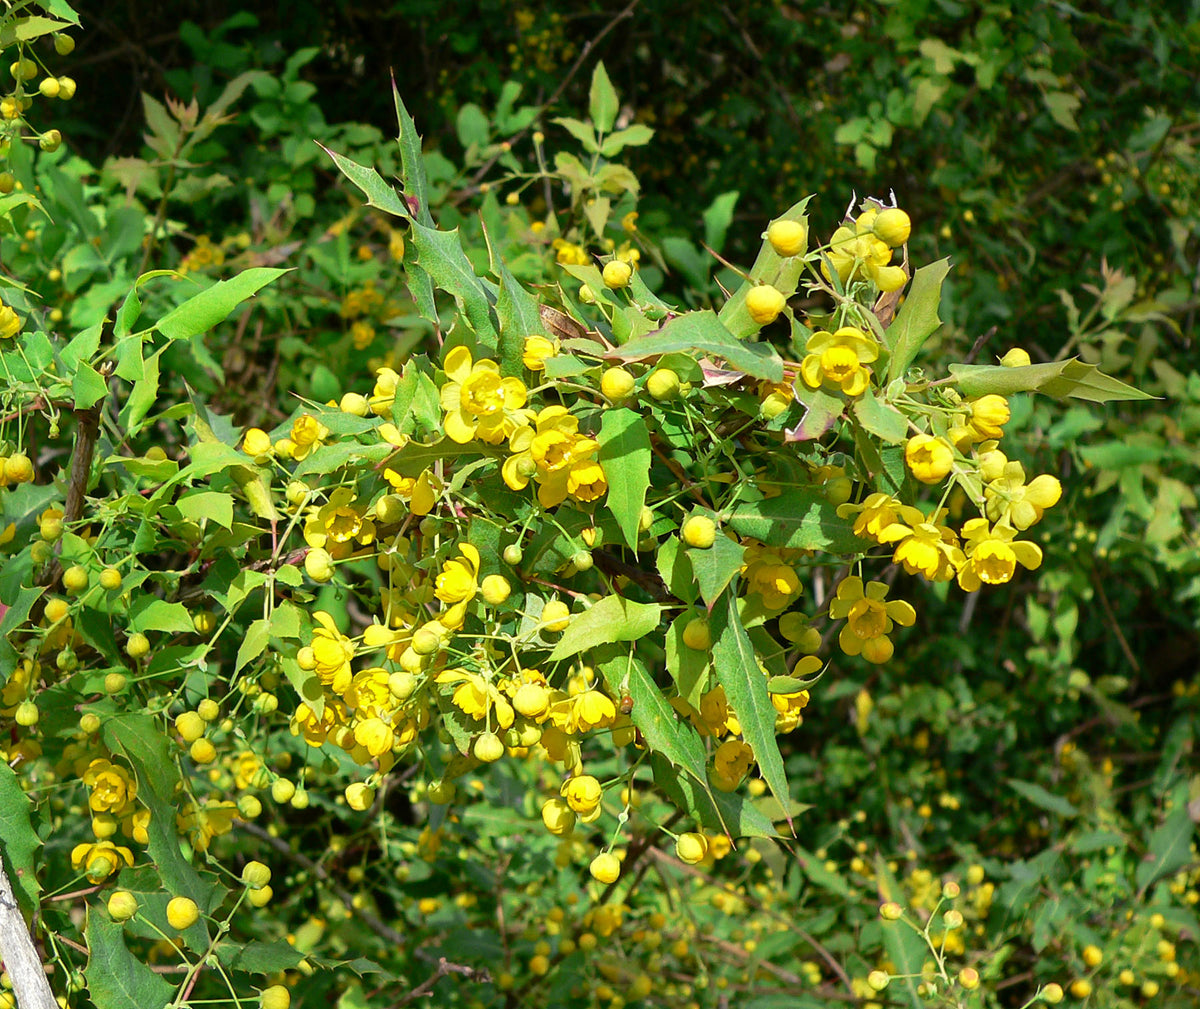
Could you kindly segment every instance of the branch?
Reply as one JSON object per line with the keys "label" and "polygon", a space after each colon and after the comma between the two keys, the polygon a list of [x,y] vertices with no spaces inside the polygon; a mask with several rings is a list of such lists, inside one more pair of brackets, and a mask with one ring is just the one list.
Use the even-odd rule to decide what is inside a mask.
{"label": "branch", "polygon": [[439,957],[437,971],[417,987],[393,1003],[389,1009],[393,1009],[407,1004],[419,997],[428,994],[432,991],[438,980],[450,974],[459,974],[468,980],[483,983],[490,983],[492,979],[490,974],[486,968],[476,968],[447,961],[445,957]]}
{"label": "branch", "polygon": [[3,864],[0,859],[0,952],[21,1009],[58,1009],[58,1004],[48,983],[44,969],[23,915],[17,903]]}

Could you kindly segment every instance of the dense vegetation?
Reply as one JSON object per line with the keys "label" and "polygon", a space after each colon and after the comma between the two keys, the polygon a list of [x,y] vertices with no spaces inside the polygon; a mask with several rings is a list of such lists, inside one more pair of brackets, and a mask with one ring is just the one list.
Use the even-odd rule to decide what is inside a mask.
{"label": "dense vegetation", "polygon": [[790,1005],[1193,1005],[1199,991],[1200,778],[1194,774],[1200,574],[1195,531],[1200,362],[1193,346],[1200,201],[1200,9],[1127,3],[730,4],[699,15],[688,4],[306,6],[284,19],[268,6],[172,3],[161,11],[3,2],[0,13],[0,499],[0,843],[19,915],[3,911],[1,1004],[40,1004],[17,960],[29,943],[63,1006],[217,1005],[386,1007],[432,997],[459,1006]]}

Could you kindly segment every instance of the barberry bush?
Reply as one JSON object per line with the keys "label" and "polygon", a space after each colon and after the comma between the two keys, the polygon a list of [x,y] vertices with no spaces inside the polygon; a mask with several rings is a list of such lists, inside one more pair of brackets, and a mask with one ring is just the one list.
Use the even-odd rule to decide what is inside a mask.
{"label": "barberry bush", "polygon": [[[972,703],[954,640],[981,596],[1029,586],[1030,641],[1071,655],[1071,613],[1051,579],[1072,576],[1047,527],[1074,474],[1026,468],[1039,442],[1027,423],[1033,399],[1094,404],[1147,397],[1080,358],[1034,364],[1018,338],[984,364],[939,352],[941,290],[951,261],[910,262],[911,219],[893,196],[855,198],[830,234],[810,226],[811,199],[844,205],[847,193],[808,195],[763,221],[753,264],[706,266],[693,298],[665,296],[662,249],[637,226],[638,180],[618,157],[652,141],[649,127],[627,122],[603,64],[592,75],[587,117],[546,120],[579,146],[550,150],[537,108],[467,117],[468,165],[442,177],[397,93],[398,143],[386,150],[369,131],[323,129],[299,160],[327,159],[352,185],[332,223],[311,202],[256,232],[190,239],[177,209],[219,198],[221,184],[193,164],[247,93],[277,99],[279,78],[247,75],[210,104],[146,101],[149,155],[96,172],[63,152],[26,85],[70,50],[77,17],[60,1],[38,14],[6,7],[0,38],[14,54],[4,118],[4,250],[29,273],[0,276],[2,498],[0,599],[2,767],[4,1004],[133,1007],[201,1005],[401,1006],[430,993],[454,1005],[798,1004],[1017,1005],[1072,999],[1116,1006],[1165,997],[1186,1005],[1196,978],[1195,788],[1181,768],[1191,743],[1188,686],[1140,806],[1117,801],[1111,761],[1096,766],[1068,740],[1048,781],[1023,763],[1005,787],[1042,818],[987,849],[970,834],[941,849],[912,835],[962,806],[944,766],[886,762],[887,735],[951,734],[977,760],[1032,716],[1019,689],[980,691],[976,720],[950,727],[950,709]],[[256,386],[268,400],[251,413],[226,378],[254,373],[239,344],[267,347],[276,326],[291,387]],[[1072,674],[1054,681],[1065,711],[1085,691],[1114,711],[1113,686]],[[873,816],[894,819],[902,847],[869,832]],[[812,739],[837,738],[848,713],[852,742],[814,751]],[[877,687],[904,673],[911,679],[901,703]],[[710,246],[724,228],[719,206],[705,217]],[[938,781],[937,807],[908,799]],[[873,763],[898,781],[870,782]],[[830,796],[855,803],[831,816]]]}

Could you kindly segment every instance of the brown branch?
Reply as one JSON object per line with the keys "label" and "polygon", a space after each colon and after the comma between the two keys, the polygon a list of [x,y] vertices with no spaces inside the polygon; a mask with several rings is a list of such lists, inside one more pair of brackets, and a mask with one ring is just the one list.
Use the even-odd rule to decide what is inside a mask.
{"label": "brown branch", "polygon": [[449,962],[445,957],[439,957],[436,972],[417,987],[398,1000],[392,1003],[390,1009],[405,1005],[424,995],[428,994],[432,991],[438,980],[450,974],[459,974],[468,980],[483,983],[490,983],[492,979],[489,971],[485,968],[477,968]]}

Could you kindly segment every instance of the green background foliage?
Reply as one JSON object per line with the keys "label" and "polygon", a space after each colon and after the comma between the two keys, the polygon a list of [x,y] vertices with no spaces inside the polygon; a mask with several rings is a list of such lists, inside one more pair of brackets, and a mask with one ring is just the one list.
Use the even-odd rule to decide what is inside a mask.
{"label": "green background foliage", "polygon": [[[101,719],[156,815],[146,843],[152,863],[119,876],[145,906],[124,930],[70,864],[73,844],[88,839],[85,791],[30,812],[20,760],[0,772],[4,862],[27,912],[41,900],[36,932],[56,992],[75,1006],[159,1005],[184,978],[151,969],[168,962],[166,899],[183,893],[226,918],[242,863],[257,857],[275,871],[275,897],[263,910],[240,904],[225,935],[210,920],[184,931],[193,960],[210,949],[221,968],[202,971],[198,992],[226,999],[223,971],[249,1005],[269,981],[289,984],[294,1005],[402,1005],[424,981],[449,1005],[928,1005],[930,994],[900,979],[873,994],[864,980],[872,969],[920,974],[951,902],[967,918],[951,973],[973,964],[981,988],[938,987],[945,1004],[1022,1006],[1050,981],[1092,1006],[1194,1005],[1199,969],[1195,773],[1200,554],[1196,547],[1200,362],[1196,352],[1200,3],[94,4],[60,70],[78,80],[72,102],[37,106],[28,114],[65,134],[55,153],[13,144],[6,167],[23,187],[0,201],[3,299],[48,328],[6,360],[11,388],[45,383],[57,405],[26,425],[6,400],[39,480],[3,491],[16,534],[1,557],[0,669],[17,668],[18,632],[42,617],[42,587],[32,587],[39,514],[64,498],[74,413],[121,388],[120,412],[104,428],[90,490],[109,557],[153,557],[126,566],[128,601],[103,595],[80,609],[78,651],[94,659],[40,694],[41,733],[67,739],[84,712]],[[1056,371],[1068,355],[1161,398],[1105,405],[1014,395],[1007,432],[1028,471],[1062,478],[1065,497],[1038,529],[1046,561],[1004,591],[965,597],[893,570],[893,596],[917,600],[918,624],[897,634],[896,658],[881,667],[840,658],[816,687],[755,804],[705,791],[698,743],[665,707],[639,793],[637,821],[682,830],[678,809],[713,809],[705,826],[739,823],[752,840],[696,868],[678,861],[666,836],[644,829],[628,840],[637,875],[606,891],[581,874],[591,846],[565,847],[541,828],[542,771],[506,762],[460,781],[460,802],[429,802],[425,767],[382,789],[367,818],[346,807],[340,789],[355,768],[344,754],[313,755],[257,698],[308,697],[292,644],[311,632],[309,613],[323,607],[349,620],[368,612],[376,571],[350,570],[341,591],[306,581],[300,556],[267,573],[238,563],[254,523],[283,518],[286,508],[263,468],[232,448],[249,425],[283,434],[300,411],[365,390],[378,368],[430,349],[438,318],[434,287],[448,294],[507,374],[520,374],[522,348],[510,335],[539,321],[537,297],[561,282],[564,299],[586,280],[604,302],[595,256],[560,268],[530,222],[561,217],[562,237],[592,252],[636,207],[642,300],[717,310],[741,280],[704,250],[748,264],[759,251],[765,223],[811,195],[813,235],[829,236],[851,197],[893,191],[913,219],[913,266],[952,265],[931,309],[917,280],[896,333],[941,316],[917,366],[940,378],[947,362],[990,365],[1011,346]],[[253,681],[227,713],[272,758],[243,790],[262,796],[262,816],[215,838],[210,853],[181,848],[169,825],[185,780],[165,724],[231,673]],[[728,587],[742,556],[687,553],[711,621],[723,683],[734,697],[752,647]],[[649,432],[609,410],[600,429],[601,454],[627,459],[633,479],[609,495],[615,520],[605,536],[636,549],[651,470]],[[688,379],[682,352],[701,346],[740,370],[774,378],[772,359],[738,344],[724,356],[697,330],[644,334],[663,318],[617,316],[613,332],[667,354]],[[390,417],[404,435],[435,429],[441,418],[432,371],[406,373]],[[335,410],[320,415],[343,441],[292,474],[299,478],[381,460],[352,441],[364,428]],[[644,664],[623,654],[599,671],[636,709],[665,704]],[[526,557],[529,571],[546,578],[581,548],[578,528],[552,531]],[[623,626],[564,634],[559,653],[637,637],[638,615],[622,611]],[[150,634],[156,650],[146,667],[128,666],[110,624]],[[743,536],[782,524],[767,502],[748,502],[729,524]],[[605,152],[607,177],[591,174],[592,123],[634,131]],[[584,375],[587,346],[571,346],[546,374],[564,382]],[[393,465],[416,477],[437,453],[409,444]],[[686,614],[671,629],[662,661],[678,679]],[[620,101],[592,100],[593,66],[601,58]],[[837,546],[830,529],[801,526],[790,546]],[[487,572],[511,530],[476,534]],[[146,678],[121,699],[103,681],[116,669]],[[271,801],[275,780],[298,781],[305,804]],[[89,557],[90,544],[69,529],[61,564]],[[857,419],[875,435],[895,420],[860,403]],[[878,904],[897,900],[917,929],[879,919]],[[664,545],[656,564],[667,586],[685,565]],[[798,841],[753,836],[794,815]],[[572,190],[535,178],[545,156]],[[195,635],[197,610],[205,609],[221,629]],[[941,881],[961,883],[963,896],[941,904]],[[801,293],[796,318],[824,310]]]}

